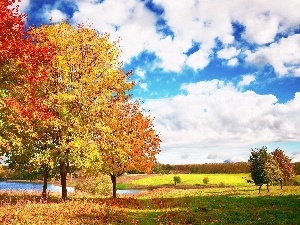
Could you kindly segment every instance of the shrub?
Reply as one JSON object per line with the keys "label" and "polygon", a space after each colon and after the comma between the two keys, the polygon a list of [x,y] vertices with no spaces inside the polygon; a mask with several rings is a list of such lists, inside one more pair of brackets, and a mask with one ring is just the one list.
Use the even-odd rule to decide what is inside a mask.
{"label": "shrub", "polygon": [[219,185],[219,187],[226,187],[226,186],[222,181]]}
{"label": "shrub", "polygon": [[75,190],[77,190],[95,195],[100,195],[107,196],[111,195],[112,191],[112,186],[111,181],[109,176],[105,175],[99,175],[96,177],[92,177],[84,180],[78,181],[76,185],[75,186]]}
{"label": "shrub", "polygon": [[295,180],[293,183],[294,186],[300,186],[300,182],[299,182]]}
{"label": "shrub", "polygon": [[203,183],[206,184],[210,183],[209,182],[209,178],[208,177],[204,177],[203,179]]}
{"label": "shrub", "polygon": [[175,176],[173,177],[174,183],[175,185],[181,183],[181,178],[179,176]]}

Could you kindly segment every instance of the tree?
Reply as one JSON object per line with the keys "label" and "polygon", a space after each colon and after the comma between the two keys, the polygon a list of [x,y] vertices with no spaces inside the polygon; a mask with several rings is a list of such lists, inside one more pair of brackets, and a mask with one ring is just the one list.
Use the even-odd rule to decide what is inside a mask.
{"label": "tree", "polygon": [[181,183],[181,179],[180,176],[174,176],[173,178],[174,184],[175,186],[180,183]]}
{"label": "tree", "polygon": [[138,102],[132,102],[119,99],[110,103],[113,105],[100,113],[109,113],[111,117],[99,116],[99,118],[106,118],[105,120],[99,119],[99,126],[95,126],[93,130],[95,143],[97,146],[97,157],[92,157],[90,165],[92,166],[93,170],[110,176],[113,186],[113,198],[116,198],[116,178],[128,171],[135,170],[142,172],[150,172],[156,160],[156,156],[160,151],[159,147],[160,143],[160,139],[153,126],[153,121],[149,116],[145,116]]}
{"label": "tree", "polygon": [[51,133],[50,135],[52,140],[47,142],[53,146],[47,151],[43,151],[38,155],[45,162],[52,163],[59,166],[62,190],[62,200],[67,199],[66,177],[71,165],[78,167],[85,167],[86,158],[93,157],[93,150],[95,145],[93,141],[94,137],[90,130],[99,120],[98,116],[110,117],[110,113],[106,115],[101,111],[105,111],[108,107],[115,107],[111,104],[111,100],[122,97],[132,86],[133,82],[127,82],[127,78],[131,73],[124,73],[121,68],[122,63],[118,61],[120,50],[117,42],[111,42],[108,34],[99,35],[95,30],[82,26],[73,27],[66,23],[58,23],[60,24],[46,25],[42,26],[36,29],[32,29],[30,33],[32,35],[37,46],[42,47],[50,46],[53,48],[54,56],[51,62],[51,70],[48,75],[47,83],[43,83],[43,88],[48,97],[46,103],[50,110],[56,117],[49,126]]}
{"label": "tree", "polygon": [[273,158],[277,163],[281,172],[281,177],[280,182],[281,188],[282,190],[283,182],[285,183],[295,178],[296,175],[294,171],[294,168],[289,157],[284,154],[283,150],[282,150],[278,148],[271,152],[271,154]]}
{"label": "tree", "polygon": [[44,103],[47,96],[45,95],[42,84],[47,80],[48,65],[52,57],[51,47],[39,46],[35,45],[25,26],[26,15],[22,14],[18,12],[18,6],[13,7],[14,1],[4,0],[0,2],[0,27],[1,31],[0,36],[0,114],[0,129],[1,137],[0,141],[1,153],[8,157],[6,162],[11,169],[26,172],[27,168],[30,164],[31,157],[34,156],[32,151],[38,140],[38,136],[42,133],[41,125],[53,120],[53,115]]}
{"label": "tree", "polygon": [[252,180],[254,181],[255,185],[259,185],[259,194],[263,184],[266,184],[268,192],[269,192],[269,184],[280,181],[281,176],[281,172],[280,171],[277,163],[267,151],[267,149],[264,145],[261,149],[250,149],[251,153],[249,161],[251,164],[250,168]]}

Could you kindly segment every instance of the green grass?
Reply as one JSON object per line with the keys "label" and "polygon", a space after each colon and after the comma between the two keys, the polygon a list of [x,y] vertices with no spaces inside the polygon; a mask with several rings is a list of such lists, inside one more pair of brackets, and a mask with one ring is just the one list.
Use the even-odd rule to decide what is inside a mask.
{"label": "green grass", "polygon": [[117,188],[118,190],[122,190],[130,188],[130,185],[128,184],[121,183],[117,183]]}
{"label": "green grass", "polygon": [[[177,177],[178,175],[181,179],[181,183],[178,185],[204,185],[203,180],[204,176],[209,178],[209,182],[208,184],[214,185],[218,185],[222,183],[226,185],[239,186],[244,186],[248,184],[244,178],[246,177],[249,178],[251,174],[176,174]],[[172,174],[167,174],[163,175],[156,175],[149,177],[136,180],[131,183],[135,185],[147,186],[151,186],[170,185],[174,184],[173,177],[176,175]]]}
{"label": "green grass", "polygon": [[300,175],[297,175],[296,180],[296,181],[300,183]]}
{"label": "green grass", "polygon": [[159,190],[155,191],[150,194],[139,199],[142,204],[139,207],[139,211],[132,211],[131,216],[138,220],[141,224],[148,225],[161,223],[162,224],[296,224],[300,224],[300,190],[294,187],[285,187],[287,190],[280,190],[279,187],[271,187],[271,194],[265,191],[258,195],[255,187],[236,187],[234,188],[210,188],[198,190]]}

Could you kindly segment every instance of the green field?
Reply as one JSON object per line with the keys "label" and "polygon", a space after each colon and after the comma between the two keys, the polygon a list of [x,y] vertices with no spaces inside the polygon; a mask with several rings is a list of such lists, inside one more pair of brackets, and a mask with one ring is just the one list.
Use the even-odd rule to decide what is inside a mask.
{"label": "green field", "polygon": [[[197,175],[181,174],[183,184],[177,185],[175,189],[172,183],[173,175],[158,175],[135,179],[126,185],[137,184],[149,189],[155,186],[161,186],[150,190],[146,190],[136,196],[120,196],[116,199],[106,198],[95,196],[84,197],[76,194],[71,196],[67,202],[61,202],[58,195],[51,195],[47,201],[42,201],[39,194],[8,192],[0,192],[0,224],[37,225],[90,225],[115,224],[124,225],[128,224],[151,225],[177,225],[224,224],[262,224],[278,225],[282,224],[295,225],[300,224],[300,186],[284,186],[282,191],[278,186],[271,186],[269,193],[264,186],[260,195],[258,194],[257,187],[244,181],[245,174],[201,174]],[[206,175],[210,180],[212,185],[204,185],[201,181]],[[213,185],[226,182],[227,186]]]}
{"label": "green field", "polygon": [[[222,184],[235,186],[243,186],[247,185],[245,178],[250,178],[250,174],[176,174],[177,177],[178,175],[181,179],[181,183],[178,185],[204,185],[203,180],[204,177],[208,177],[209,181],[208,185],[209,184],[214,185],[218,185],[222,183]],[[137,180],[132,182],[133,185],[152,186],[166,185],[170,185],[174,184],[173,178],[175,174],[166,174],[164,175],[155,175],[145,178],[139,179]]]}

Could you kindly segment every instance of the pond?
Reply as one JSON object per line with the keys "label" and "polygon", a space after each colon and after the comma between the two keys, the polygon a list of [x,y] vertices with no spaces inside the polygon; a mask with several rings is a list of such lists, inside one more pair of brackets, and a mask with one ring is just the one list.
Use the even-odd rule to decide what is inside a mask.
{"label": "pond", "polygon": [[[0,192],[1,190],[10,191],[42,191],[43,185],[42,183],[22,182],[4,181],[0,181]],[[143,190],[131,189],[126,189],[124,190],[117,190],[117,194],[121,195],[124,194],[137,194]],[[61,192],[61,188],[62,187],[51,184],[48,184],[48,190],[52,192]],[[74,188],[72,187],[67,187],[68,192],[74,192]]]}
{"label": "pond", "polygon": [[[0,190],[13,191],[42,191],[43,185],[42,183],[23,182],[4,181],[1,181],[0,184]],[[48,184],[48,190],[49,190],[53,192],[61,192],[61,188],[62,187],[51,184]],[[67,187],[68,192],[74,192],[74,188],[72,187]]]}
{"label": "pond", "polygon": [[125,189],[123,190],[117,190],[117,194],[121,195],[124,194],[137,194],[141,192],[143,190],[137,189]]}

